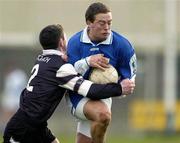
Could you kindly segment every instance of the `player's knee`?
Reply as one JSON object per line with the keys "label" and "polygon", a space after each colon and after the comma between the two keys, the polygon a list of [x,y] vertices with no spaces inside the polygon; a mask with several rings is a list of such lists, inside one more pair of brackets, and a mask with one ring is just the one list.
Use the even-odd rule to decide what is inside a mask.
{"label": "player's knee", "polygon": [[102,124],[108,125],[110,123],[111,119],[111,112],[107,111],[103,111],[99,113],[99,122],[104,123]]}

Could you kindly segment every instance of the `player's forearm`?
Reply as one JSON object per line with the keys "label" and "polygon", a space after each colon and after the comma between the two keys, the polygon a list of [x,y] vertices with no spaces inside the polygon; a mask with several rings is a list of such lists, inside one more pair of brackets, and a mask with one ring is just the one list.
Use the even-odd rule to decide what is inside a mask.
{"label": "player's forearm", "polygon": [[89,60],[90,57],[88,57],[83,59],[82,59],[78,61],[74,64],[74,67],[77,72],[82,75],[84,75],[89,68],[89,62],[88,64]]}
{"label": "player's forearm", "polygon": [[90,82],[92,81],[82,79],[81,77],[80,79],[78,79],[74,86],[73,91],[77,92],[78,94],[82,95],[91,99],[97,100],[98,99],[105,99],[111,97],[116,97],[121,95],[122,93],[122,89],[121,85],[120,85],[116,83],[101,84],[97,84]]}
{"label": "player's forearm", "polygon": [[63,87],[67,89],[71,90],[85,97],[87,97],[91,99],[97,100],[98,99],[107,99],[105,98],[120,96],[122,94],[122,90],[121,85],[115,83],[101,84],[96,84],[88,80],[85,80],[81,77],[75,77],[72,79],[67,83],[63,85],[60,86]]}
{"label": "player's forearm", "polygon": [[110,83],[106,84],[92,84],[87,95],[87,97],[95,100],[99,99],[103,99],[111,97],[116,97],[121,95],[122,93],[122,89],[121,85],[114,83]]}

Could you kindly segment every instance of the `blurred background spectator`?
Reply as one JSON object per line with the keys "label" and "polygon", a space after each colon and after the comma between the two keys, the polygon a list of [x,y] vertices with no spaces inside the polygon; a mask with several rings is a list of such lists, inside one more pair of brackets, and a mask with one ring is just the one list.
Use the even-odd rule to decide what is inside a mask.
{"label": "blurred background spectator", "polygon": [[22,69],[18,68],[14,62],[13,62],[6,64],[6,68],[3,77],[4,77],[4,81],[2,94],[2,98],[1,102],[2,108],[1,113],[2,111],[1,122],[1,128],[3,129],[5,125],[11,116],[15,113],[19,106],[19,98],[22,91],[25,87],[27,83],[27,76],[25,72]]}

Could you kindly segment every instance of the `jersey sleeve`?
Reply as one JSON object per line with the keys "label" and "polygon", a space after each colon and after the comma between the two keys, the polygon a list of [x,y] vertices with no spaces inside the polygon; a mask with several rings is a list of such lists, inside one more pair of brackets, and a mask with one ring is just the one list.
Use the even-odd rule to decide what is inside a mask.
{"label": "jersey sleeve", "polygon": [[89,89],[92,84],[92,82],[90,81],[83,80],[82,76],[78,76],[78,74],[75,70],[73,66],[70,64],[65,64],[61,66],[59,70],[58,70],[56,75],[59,79],[59,86],[60,86],[67,89],[74,91],[76,91],[80,94],[84,96],[86,96]]}
{"label": "jersey sleeve", "polygon": [[120,46],[124,47],[118,52],[122,52],[121,53],[122,56],[119,56],[119,60],[122,62],[118,62],[122,64],[118,65],[118,71],[121,77],[120,79],[122,80],[126,78],[130,78],[130,79],[135,76],[136,76],[137,68],[137,63],[135,51],[131,44],[128,42],[124,42],[126,43],[122,43],[124,44]]}

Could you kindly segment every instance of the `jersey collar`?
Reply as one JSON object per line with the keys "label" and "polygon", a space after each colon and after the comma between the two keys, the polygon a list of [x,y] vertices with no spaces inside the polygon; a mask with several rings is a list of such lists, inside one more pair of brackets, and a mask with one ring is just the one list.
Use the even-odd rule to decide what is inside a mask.
{"label": "jersey collar", "polygon": [[60,56],[64,55],[62,52],[57,50],[52,49],[50,50],[43,50],[43,55],[59,55]]}
{"label": "jersey collar", "polygon": [[[89,43],[93,45],[94,45],[96,44],[92,43],[88,36],[87,31],[87,27],[84,27],[86,28],[82,31],[81,36],[81,37],[80,41],[84,43]],[[106,40],[103,41],[97,44],[98,45],[103,44],[108,45],[112,44],[113,34],[112,32],[111,32]]]}

